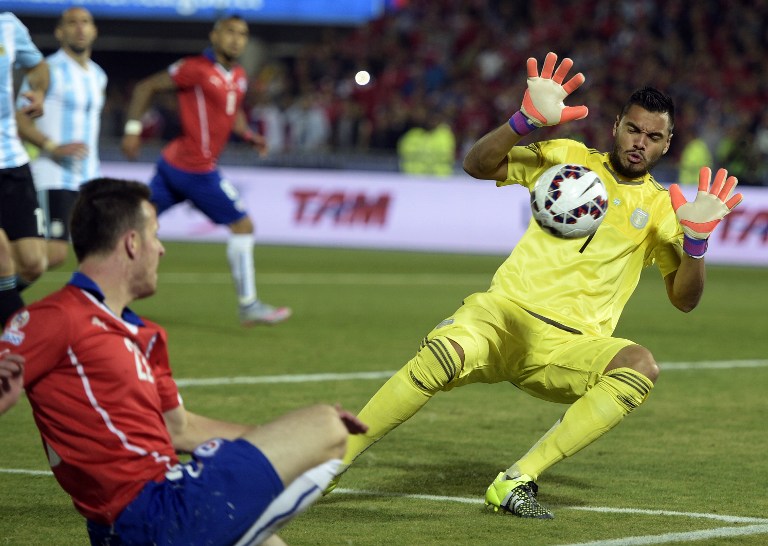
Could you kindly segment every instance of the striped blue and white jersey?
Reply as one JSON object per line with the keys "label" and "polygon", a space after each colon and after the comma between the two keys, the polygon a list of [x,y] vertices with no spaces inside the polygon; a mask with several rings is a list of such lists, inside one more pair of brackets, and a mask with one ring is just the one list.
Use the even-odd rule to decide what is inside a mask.
{"label": "striped blue and white jersey", "polygon": [[[82,183],[101,176],[98,148],[101,116],[104,105],[107,82],[107,75],[100,66],[90,60],[83,66],[61,49],[46,58],[50,72],[50,83],[44,102],[44,115],[35,120],[37,128],[50,139],[60,144],[75,142],[85,143],[88,149],[88,155],[82,159],[70,157],[55,159],[43,151],[33,160],[31,166],[36,190],[68,190],[77,191]],[[28,83],[25,77],[20,91],[28,90]]]}
{"label": "striped blue and white jersey", "polygon": [[0,169],[17,167],[29,163],[29,158],[19,138],[15,116],[15,110],[13,74],[14,69],[29,69],[39,64],[43,59],[43,55],[31,40],[28,30],[15,15],[9,12],[1,12],[0,17]]}

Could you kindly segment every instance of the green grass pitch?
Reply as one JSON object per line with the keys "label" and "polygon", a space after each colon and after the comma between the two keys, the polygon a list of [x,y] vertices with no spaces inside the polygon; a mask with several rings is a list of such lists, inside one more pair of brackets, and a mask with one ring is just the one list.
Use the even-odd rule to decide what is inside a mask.
{"label": "green grass pitch", "polygon": [[[550,470],[539,480],[541,501],[556,512],[554,521],[529,521],[487,512],[482,505],[483,492],[497,472],[514,462],[560,415],[565,407],[530,398],[508,385],[474,385],[437,395],[421,412],[362,456],[340,484],[344,490],[324,498],[280,533],[291,545],[559,545],[583,543],[646,544],[669,543],[646,537],[666,535],[677,544],[760,545],[768,543],[768,477],[765,393],[768,386],[768,323],[765,308],[768,275],[763,268],[710,267],[703,303],[689,315],[678,312],[668,303],[658,269],[646,271],[616,333],[651,348],[663,371],[650,400],[604,438]],[[161,264],[159,292],[153,298],[136,303],[133,309],[167,326],[176,379],[252,377],[336,373],[393,371],[408,360],[431,327],[454,311],[469,292],[485,290],[502,257],[317,248],[259,246],[256,250],[259,295],[269,303],[291,305],[295,316],[282,326],[242,329],[237,322],[235,297],[222,244],[169,243]],[[23,401],[0,419],[0,545],[87,545],[84,522],[50,475],[27,402]],[[297,406],[319,402],[338,402],[357,412],[384,378],[181,387],[182,395],[191,411],[243,422],[261,422]],[[30,302],[64,284],[72,267],[48,273],[24,295]]]}

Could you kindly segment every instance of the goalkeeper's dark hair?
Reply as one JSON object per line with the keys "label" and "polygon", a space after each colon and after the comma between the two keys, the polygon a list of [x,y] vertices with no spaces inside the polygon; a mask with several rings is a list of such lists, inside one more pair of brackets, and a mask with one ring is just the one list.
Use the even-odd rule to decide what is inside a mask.
{"label": "goalkeeper's dark hair", "polygon": [[673,132],[675,123],[675,108],[673,99],[668,95],[650,86],[647,86],[635,91],[628,100],[621,111],[620,118],[624,117],[631,106],[636,105],[641,107],[650,112],[663,113],[667,113],[670,121],[670,134]]}
{"label": "goalkeeper's dark hair", "polygon": [[78,197],[73,207],[70,219],[70,230],[73,248],[79,263],[91,255],[106,254],[112,250],[122,234],[131,229],[135,229],[141,232],[145,226],[146,216],[142,208],[142,203],[150,200],[150,190],[148,186],[139,182],[108,178],[96,178],[81,186]]}

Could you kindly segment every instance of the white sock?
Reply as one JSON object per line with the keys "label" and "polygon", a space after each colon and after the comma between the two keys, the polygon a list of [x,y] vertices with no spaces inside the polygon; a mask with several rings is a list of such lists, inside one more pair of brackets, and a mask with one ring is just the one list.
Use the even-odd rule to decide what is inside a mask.
{"label": "white sock", "polygon": [[332,459],[304,473],[287,486],[284,490],[267,508],[253,525],[240,539],[235,546],[242,546],[259,544],[288,523],[291,519],[304,512],[319,498],[335,476],[342,463],[341,459]]}
{"label": "white sock", "polygon": [[254,237],[252,234],[231,234],[227,244],[227,256],[239,303],[242,307],[248,305],[256,301],[255,270],[253,253]]}

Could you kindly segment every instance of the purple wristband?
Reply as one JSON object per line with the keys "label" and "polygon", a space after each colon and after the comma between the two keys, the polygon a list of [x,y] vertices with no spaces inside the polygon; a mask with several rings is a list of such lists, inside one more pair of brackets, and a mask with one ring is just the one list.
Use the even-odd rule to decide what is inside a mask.
{"label": "purple wristband", "polygon": [[703,258],[704,255],[708,247],[708,239],[695,239],[684,234],[683,247],[684,252],[693,258],[698,259]]}
{"label": "purple wristband", "polygon": [[526,136],[538,128],[538,127],[529,120],[519,109],[509,120],[510,127],[520,136]]}

